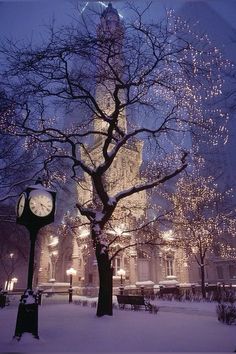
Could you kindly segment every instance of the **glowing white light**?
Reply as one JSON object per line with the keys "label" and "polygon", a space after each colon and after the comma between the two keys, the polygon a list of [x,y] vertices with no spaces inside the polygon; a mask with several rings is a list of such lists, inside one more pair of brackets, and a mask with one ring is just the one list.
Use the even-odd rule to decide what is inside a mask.
{"label": "glowing white light", "polygon": [[121,236],[126,236],[131,234],[128,232],[123,231],[125,230],[125,225],[123,224],[122,223],[119,227],[117,226],[112,229],[114,230],[108,230],[107,233],[109,234]]}
{"label": "glowing white light", "polygon": [[192,247],[192,251],[194,254],[198,253],[198,248],[194,246]]}
{"label": "glowing white light", "polygon": [[107,5],[103,2],[102,1],[98,1],[98,4],[99,2],[102,6],[107,7],[109,5]]}
{"label": "glowing white light", "polygon": [[121,228],[117,227],[116,229],[115,227],[115,233],[119,236],[121,236],[123,232]]}
{"label": "glowing white light", "polygon": [[50,236],[50,240],[48,246],[53,247],[57,246],[57,245],[59,242],[59,240],[57,236],[53,237],[55,236]]}
{"label": "glowing white light", "polygon": [[89,2],[87,2],[83,8],[82,7],[81,14],[85,11],[85,10],[88,5]]}
{"label": "glowing white light", "polygon": [[70,269],[66,270],[66,274],[69,275],[76,275],[77,271],[73,268],[71,267]]}
{"label": "glowing white light", "polygon": [[79,232],[79,237],[81,238],[85,238],[89,236],[90,235],[90,231],[86,229],[80,229]]}
{"label": "glowing white light", "polygon": [[10,291],[12,291],[14,287],[14,284],[17,283],[18,279],[14,277],[14,279],[13,277],[10,281],[6,281],[5,284],[5,290]]}
{"label": "glowing white light", "polygon": [[174,235],[172,230],[169,230],[163,233],[163,239],[168,240],[166,241],[170,241],[174,239]]}
{"label": "glowing white light", "polygon": [[126,272],[124,269],[120,269],[117,271],[117,275],[120,276],[125,276]]}

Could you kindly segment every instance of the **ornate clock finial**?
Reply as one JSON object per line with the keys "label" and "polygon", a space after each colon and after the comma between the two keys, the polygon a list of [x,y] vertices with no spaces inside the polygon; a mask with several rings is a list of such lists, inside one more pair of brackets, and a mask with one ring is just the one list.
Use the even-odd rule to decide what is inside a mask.
{"label": "ornate clock finial", "polygon": [[45,172],[43,175],[38,177],[35,183],[35,185],[39,184],[43,186],[44,187],[48,187],[49,185],[49,180]]}
{"label": "ornate clock finial", "polygon": [[38,177],[35,183],[35,184],[39,184],[43,185],[43,181],[42,177]]}

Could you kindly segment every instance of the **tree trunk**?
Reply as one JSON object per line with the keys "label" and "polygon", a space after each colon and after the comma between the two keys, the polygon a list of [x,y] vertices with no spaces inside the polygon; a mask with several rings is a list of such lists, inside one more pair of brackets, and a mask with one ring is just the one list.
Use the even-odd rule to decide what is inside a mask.
{"label": "tree trunk", "polygon": [[113,314],[112,301],[112,295],[113,283],[112,285],[113,270],[107,253],[103,254],[98,254],[97,252],[97,258],[99,277],[99,294],[98,298],[97,315],[99,317],[106,315],[112,316]]}
{"label": "tree trunk", "polygon": [[201,287],[202,295],[204,299],[206,298],[206,294],[205,281],[205,267],[202,263],[200,266],[201,278]]}

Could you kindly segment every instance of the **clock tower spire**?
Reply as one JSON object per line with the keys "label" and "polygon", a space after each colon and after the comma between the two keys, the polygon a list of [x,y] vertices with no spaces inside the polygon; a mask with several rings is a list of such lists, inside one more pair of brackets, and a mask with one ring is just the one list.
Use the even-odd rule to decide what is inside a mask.
{"label": "clock tower spire", "polygon": [[[100,53],[97,60],[97,74],[96,95],[96,99],[106,116],[111,116],[116,107],[114,92],[119,79],[122,79],[123,73],[123,63],[124,63],[122,50],[124,37],[124,27],[123,22],[120,17],[117,10],[112,5],[110,1],[108,5],[102,13],[100,19],[100,23],[97,28],[97,37],[100,42]],[[107,123],[99,117],[95,117],[94,124],[95,131],[103,131],[107,130]],[[125,133],[127,129],[126,117],[126,113],[124,109],[119,115],[118,120],[118,125]],[[119,92],[119,98],[120,102],[124,101],[124,92]]]}

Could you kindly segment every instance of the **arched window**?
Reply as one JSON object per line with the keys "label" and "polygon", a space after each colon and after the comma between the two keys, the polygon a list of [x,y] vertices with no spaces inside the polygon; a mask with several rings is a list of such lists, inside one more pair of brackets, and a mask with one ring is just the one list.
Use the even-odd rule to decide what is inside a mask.
{"label": "arched window", "polygon": [[121,268],[121,258],[119,257],[115,257],[117,258],[113,259],[112,266],[113,264],[113,275],[115,276],[119,275],[117,273]]}
{"label": "arched window", "polygon": [[147,281],[151,279],[150,276],[150,255],[146,252],[142,250],[139,249],[138,252],[137,266],[138,272],[138,281]]}
{"label": "arched window", "polygon": [[169,276],[173,276],[174,274],[174,257],[171,255],[167,255],[166,260],[166,275]]}

